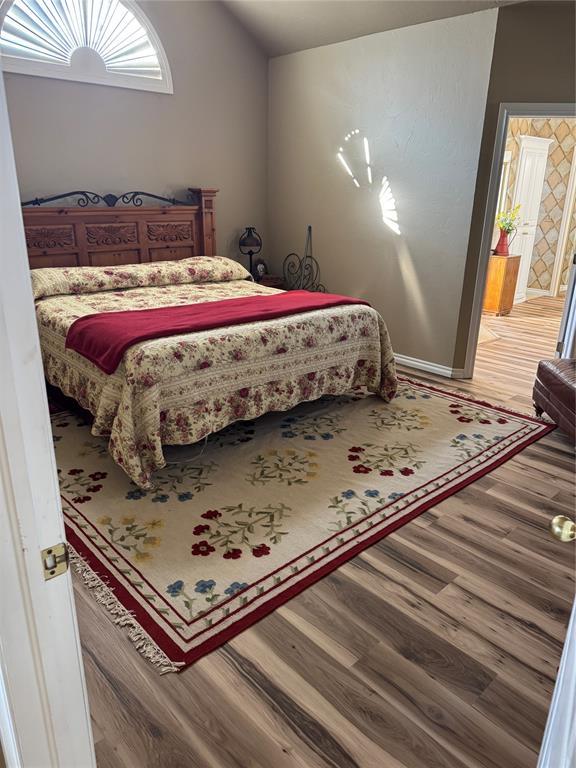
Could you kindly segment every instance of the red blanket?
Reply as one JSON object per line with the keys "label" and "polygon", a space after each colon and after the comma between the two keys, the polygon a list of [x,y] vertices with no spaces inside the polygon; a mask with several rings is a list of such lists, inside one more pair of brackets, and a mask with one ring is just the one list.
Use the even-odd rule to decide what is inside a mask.
{"label": "red blanket", "polygon": [[291,291],[263,296],[253,296],[187,305],[164,307],[149,309],[101,313],[80,317],[69,327],[65,346],[84,356],[107,374],[113,373],[120,363],[127,348],[146,340],[260,321],[343,305],[368,305],[366,301],[346,296],[302,291]]}

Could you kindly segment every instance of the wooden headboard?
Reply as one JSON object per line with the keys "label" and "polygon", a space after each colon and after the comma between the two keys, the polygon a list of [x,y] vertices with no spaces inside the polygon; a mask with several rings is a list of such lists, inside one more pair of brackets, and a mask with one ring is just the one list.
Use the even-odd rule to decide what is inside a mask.
{"label": "wooden headboard", "polygon": [[[169,199],[135,192],[118,197],[111,195],[102,196],[92,193],[72,193],[45,200],[31,201],[23,205],[23,217],[30,267],[109,266],[145,262],[171,260],[216,253],[214,200],[217,190],[211,189],[191,189],[190,202],[159,207],[143,206],[143,197],[147,196],[160,201],[173,202]],[[74,207],[43,207],[43,202],[80,195],[80,203]],[[90,205],[102,201],[104,206]],[[117,202],[128,203],[115,207]]]}

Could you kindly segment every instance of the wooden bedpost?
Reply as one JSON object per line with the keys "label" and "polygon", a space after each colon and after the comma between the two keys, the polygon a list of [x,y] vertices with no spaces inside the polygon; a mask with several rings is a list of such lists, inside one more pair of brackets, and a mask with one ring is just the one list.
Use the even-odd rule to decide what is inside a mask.
{"label": "wooden bedpost", "polygon": [[200,199],[199,202],[201,213],[202,239],[203,255],[216,255],[215,224],[215,220],[214,199],[218,191],[215,189],[198,189]]}

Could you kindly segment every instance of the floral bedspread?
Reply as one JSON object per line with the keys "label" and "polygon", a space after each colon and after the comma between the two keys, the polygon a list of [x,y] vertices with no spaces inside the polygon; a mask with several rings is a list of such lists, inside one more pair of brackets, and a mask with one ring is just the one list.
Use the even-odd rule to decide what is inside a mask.
{"label": "floral bedspread", "polygon": [[362,305],[337,307],[263,322],[145,341],[130,348],[115,373],[107,376],[81,355],[64,348],[67,331],[74,320],[86,314],[192,303],[276,292],[270,288],[235,278],[226,282],[157,285],[68,295],[45,296],[35,302],[46,378],[94,415],[92,434],[109,437],[109,453],[140,488],[154,488],[152,473],[166,465],[162,445],[194,443],[238,420],[252,419],[271,411],[283,411],[326,394],[340,395],[359,385],[389,401],[396,391],[395,364],[387,330],[381,316],[372,308]]}

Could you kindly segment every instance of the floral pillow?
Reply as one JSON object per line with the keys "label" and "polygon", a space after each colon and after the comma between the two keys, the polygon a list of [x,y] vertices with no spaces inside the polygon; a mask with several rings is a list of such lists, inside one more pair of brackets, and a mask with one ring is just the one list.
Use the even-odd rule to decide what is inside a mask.
{"label": "floral pillow", "polygon": [[249,278],[249,273],[242,265],[228,258],[219,256],[205,256],[172,261],[155,262],[102,267],[42,268],[31,270],[31,275],[34,298],[38,299],[50,296],[89,293],[119,289],[189,283],[224,282]]}

